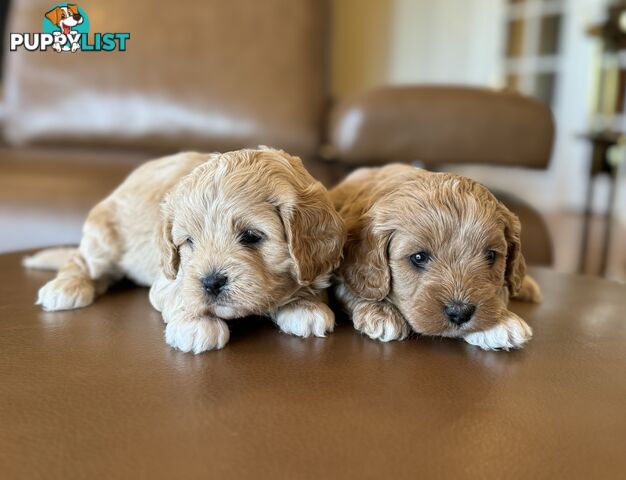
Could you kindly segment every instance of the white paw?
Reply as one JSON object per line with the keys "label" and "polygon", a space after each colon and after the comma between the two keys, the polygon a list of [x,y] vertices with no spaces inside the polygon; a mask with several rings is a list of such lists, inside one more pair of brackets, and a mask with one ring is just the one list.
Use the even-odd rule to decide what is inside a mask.
{"label": "white paw", "polygon": [[356,329],[365,334],[372,339],[386,342],[405,339],[410,334],[410,328],[408,324],[394,306],[383,303],[377,303],[363,302],[356,305],[353,314],[353,322]]}
{"label": "white paw", "polygon": [[38,293],[37,305],[41,305],[44,310],[51,311],[67,310],[81,308],[89,305],[94,302],[95,294],[95,288],[93,282],[87,279],[73,278],[55,278],[41,287]]}
{"label": "white paw", "polygon": [[464,337],[465,341],[486,350],[506,350],[520,348],[532,338],[532,329],[520,317],[510,311],[508,316],[502,322],[488,330],[469,334]]}
{"label": "white paw", "polygon": [[225,322],[219,319],[211,318],[212,319],[184,320],[170,321],[165,328],[165,335],[166,343],[175,348],[184,352],[191,352],[198,354],[205,351],[219,349],[223,348],[229,339],[229,329]]}
{"label": "white paw", "polygon": [[283,332],[302,337],[307,337],[311,336],[324,337],[326,333],[332,332],[335,324],[335,318],[333,313],[328,306],[322,303],[317,304],[301,303],[296,302],[293,304],[287,305],[279,309],[274,320]]}

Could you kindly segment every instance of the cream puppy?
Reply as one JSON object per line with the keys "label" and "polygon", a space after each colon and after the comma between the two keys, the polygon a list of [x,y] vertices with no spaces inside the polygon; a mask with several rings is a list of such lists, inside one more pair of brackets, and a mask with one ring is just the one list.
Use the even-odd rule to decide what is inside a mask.
{"label": "cream puppy", "polygon": [[462,338],[467,342],[485,349],[507,349],[522,347],[532,336],[531,328],[507,307],[509,296],[539,302],[540,293],[537,284],[527,275],[520,244],[520,224],[517,218],[484,187],[470,179],[444,173],[432,173],[406,165],[390,166],[357,170],[331,191],[331,198],[346,223],[348,234],[343,261],[338,271],[337,295],[351,315],[355,328],[374,339],[385,341],[405,339],[411,330],[420,334]]}
{"label": "cream puppy", "polygon": [[151,286],[150,299],[153,306],[162,313],[166,325],[165,336],[168,344],[183,351],[199,352],[223,347],[229,339],[227,320],[253,315],[270,315],[283,331],[300,336],[323,336],[334,329],[334,315],[324,302],[323,291],[329,284],[331,272],[338,266],[345,237],[344,224],[333,208],[326,189],[311,177],[298,158],[277,150],[262,149],[216,154],[184,153],[149,162],[139,167],[108,197],[92,209],[85,223],[79,248],[45,250],[24,260],[25,267],[60,269],[56,277],[40,289],[37,303],[49,311],[86,307],[113,282],[125,276],[141,285]]}

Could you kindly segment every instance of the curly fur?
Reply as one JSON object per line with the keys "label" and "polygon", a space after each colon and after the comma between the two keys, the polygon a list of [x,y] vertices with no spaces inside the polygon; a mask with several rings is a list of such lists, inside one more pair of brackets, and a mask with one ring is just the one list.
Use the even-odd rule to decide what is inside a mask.
{"label": "curly fur", "polygon": [[[539,301],[539,289],[535,282],[527,276],[525,262],[521,252],[519,220],[483,186],[467,178],[444,173],[434,173],[404,165],[391,165],[384,167],[357,170],[331,191],[331,199],[347,225],[348,237],[344,250],[344,259],[337,273],[338,285],[337,294],[351,314],[355,327],[373,338],[385,341],[406,338],[409,328],[420,334],[463,338],[486,349],[506,349],[520,347],[529,340],[532,334],[530,328],[507,309],[509,295],[535,301]],[[444,314],[444,306],[456,301],[474,305],[476,309],[470,321],[461,325],[452,324]],[[424,269],[416,268],[410,261],[411,255],[421,251],[429,252],[430,260]],[[498,253],[492,265],[486,257],[490,249]],[[480,337],[477,332],[487,332],[487,336]]]}
{"label": "curly fur", "polygon": [[[166,342],[180,350],[198,352],[224,347],[229,338],[226,320],[254,315],[271,315],[283,330],[301,336],[324,335],[334,327],[334,316],[325,304],[322,290],[329,285],[331,273],[339,264],[346,235],[343,222],[333,207],[326,189],[309,175],[299,158],[268,148],[217,154],[184,153],[152,161],[140,166],[107,198],[93,208],[85,223],[79,248],[74,251],[62,250],[65,260],[56,277],[39,291],[38,303],[47,311],[86,307],[113,282],[125,276],[142,285],[151,286],[150,297],[153,306],[161,312],[166,323]],[[202,279],[216,271],[228,278],[228,282],[218,296],[207,295]],[[51,254],[45,251],[25,260],[25,265],[36,268],[56,267]],[[250,245],[242,241],[242,234],[252,230],[262,236],[258,244]]]}

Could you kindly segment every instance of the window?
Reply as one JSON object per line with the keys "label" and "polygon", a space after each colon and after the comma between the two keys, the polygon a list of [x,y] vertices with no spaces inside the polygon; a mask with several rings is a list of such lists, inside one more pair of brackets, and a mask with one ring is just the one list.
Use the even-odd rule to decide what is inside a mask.
{"label": "window", "polygon": [[504,67],[504,80],[507,88],[529,95],[534,96],[548,105],[553,106],[555,95],[555,91],[558,85],[564,0],[509,0],[506,12],[506,41]]}

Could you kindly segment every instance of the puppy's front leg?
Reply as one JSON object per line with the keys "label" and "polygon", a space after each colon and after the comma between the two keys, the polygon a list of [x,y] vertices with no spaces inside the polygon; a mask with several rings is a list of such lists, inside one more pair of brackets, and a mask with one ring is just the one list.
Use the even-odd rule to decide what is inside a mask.
{"label": "puppy's front leg", "polygon": [[472,333],[465,336],[464,340],[468,343],[475,345],[485,350],[507,350],[520,348],[532,338],[532,329],[524,320],[514,313],[507,310],[504,314],[503,319],[496,325],[488,330]]}
{"label": "puppy's front leg", "polygon": [[321,298],[307,298],[305,299],[298,299],[288,304],[281,307],[271,316],[283,332],[302,337],[307,337],[312,336],[323,337],[334,330],[335,320],[334,314]]}
{"label": "puppy's front leg", "polygon": [[352,314],[353,323],[355,328],[368,336],[372,339],[385,342],[404,339],[410,334],[410,327],[396,307],[389,303],[384,301],[378,302],[364,300],[356,301]]}
{"label": "puppy's front leg", "polygon": [[[167,278],[161,273],[151,287],[149,293],[149,299],[151,304],[157,311],[162,312],[167,308],[173,312],[184,309],[181,296],[179,293],[179,286],[180,280],[178,277],[173,280]],[[167,324],[168,320],[164,314],[163,319]]]}
{"label": "puppy's front leg", "polygon": [[372,301],[363,299],[354,295],[342,284],[337,287],[336,292],[338,297],[343,303],[351,315],[355,329],[367,335],[372,339],[386,342],[394,340],[403,340],[410,334],[410,327],[400,312],[390,303],[383,301]]}
{"label": "puppy's front leg", "polygon": [[167,344],[184,352],[192,352],[197,354],[210,350],[220,349],[225,346],[229,339],[229,330],[227,324],[222,320],[215,317],[201,316],[187,311],[180,292],[180,276],[173,280],[167,279],[164,275],[160,275],[150,289],[150,302],[155,309],[161,312],[163,320],[167,324],[165,330],[165,338]]}
{"label": "puppy's front leg", "polygon": [[170,318],[165,329],[165,335],[166,343],[175,348],[184,352],[191,352],[198,354],[206,351],[220,349],[224,347],[229,339],[229,329],[226,323],[221,319],[214,317],[185,317],[181,314],[172,318]]}

